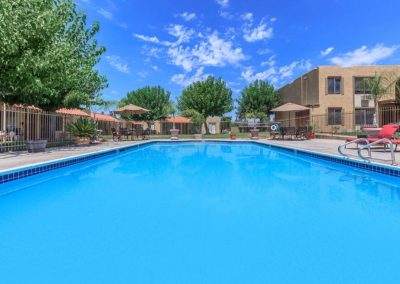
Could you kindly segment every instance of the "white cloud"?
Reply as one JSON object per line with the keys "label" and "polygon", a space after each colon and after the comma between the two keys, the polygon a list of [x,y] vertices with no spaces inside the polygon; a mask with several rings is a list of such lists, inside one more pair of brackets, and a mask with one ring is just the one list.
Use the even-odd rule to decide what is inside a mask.
{"label": "white cloud", "polygon": [[188,76],[188,74],[176,74],[172,76],[171,81],[183,87],[185,87],[193,83],[193,82],[205,80],[209,75],[208,74],[204,74],[204,67],[201,67],[196,70],[196,72],[192,76]]}
{"label": "white cloud", "polygon": [[247,59],[243,53],[242,49],[238,47],[234,48],[232,42],[219,38],[217,33],[215,32],[209,36],[208,35],[207,41],[200,43],[200,45],[195,47],[192,52],[194,56],[198,58],[200,65],[219,66],[224,66],[228,63],[229,64],[236,64],[245,59]]}
{"label": "white cloud", "polygon": [[221,6],[221,8],[227,8],[229,5],[229,0],[216,0],[217,3],[219,3],[217,4]]}
{"label": "white cloud", "polygon": [[179,14],[176,16],[180,17],[186,21],[190,21],[196,18],[196,14],[195,13],[191,13],[186,12]]}
{"label": "white cloud", "polygon": [[334,47],[328,47],[328,48],[320,52],[321,56],[324,56],[322,57],[329,55],[334,49]]}
{"label": "white cloud", "polygon": [[109,11],[102,8],[100,8],[96,11],[104,17],[111,20],[112,18],[113,20],[113,14]]}
{"label": "white cloud", "polygon": [[273,55],[271,56],[265,61],[261,62],[261,66],[270,66],[270,67],[274,66],[276,62],[275,59],[275,57],[277,56]]}
{"label": "white cloud", "polygon": [[189,42],[191,38],[194,33],[194,31],[193,29],[189,29],[181,25],[170,25],[167,29],[168,33],[173,36],[177,38],[177,41],[172,44],[173,46],[177,46],[183,43],[188,42]]}
{"label": "white cloud", "polygon": [[109,56],[105,56],[105,58],[110,65],[119,71],[126,74],[130,73],[130,71],[128,65],[121,60],[120,56],[115,55],[111,55]]}
{"label": "white cloud", "polygon": [[226,11],[220,11],[219,14],[222,18],[224,18],[228,20],[232,20],[234,17],[234,15],[233,14]]}
{"label": "white cloud", "polygon": [[269,81],[273,81],[275,80],[270,80],[276,75],[276,71],[275,68],[272,67],[262,72],[254,73],[254,69],[250,67],[249,66],[246,70],[241,73],[241,75],[246,81],[250,83],[255,81],[256,80],[264,80],[269,79]]}
{"label": "white cloud", "polygon": [[161,41],[155,36],[148,36],[140,34],[134,33],[133,36],[143,41],[166,46],[171,46],[172,44],[171,42],[165,41]]}
{"label": "white cloud", "polygon": [[148,42],[157,43],[157,44],[160,43],[160,40],[155,36],[152,37],[134,33],[133,36],[141,40]]}
{"label": "white cloud", "polygon": [[271,27],[267,27],[266,23],[261,22],[257,27],[253,28],[249,26],[245,26],[243,30],[244,33],[243,38],[248,42],[253,42],[261,40],[268,39],[272,38],[273,34],[273,28]]}
{"label": "white cloud", "polygon": [[292,78],[294,74],[295,71],[300,70],[307,70],[311,69],[312,65],[309,60],[302,60],[300,61],[295,61],[288,65],[279,68],[279,78],[281,79],[285,79]]}
{"label": "white cloud", "polygon": [[369,48],[367,46],[363,46],[353,51],[345,53],[340,56],[333,57],[329,59],[330,62],[336,65],[345,67],[361,65],[371,65],[375,64],[379,61],[387,58],[393,55],[397,50],[400,46],[394,45],[388,47],[382,44],[377,44],[375,47]]}
{"label": "white cloud", "polygon": [[266,55],[271,53],[272,51],[270,49],[266,48],[265,49],[261,49],[256,52],[260,55]]}
{"label": "white cloud", "polygon": [[148,72],[145,71],[141,71],[137,73],[137,75],[144,79],[145,78],[148,76]]}
{"label": "white cloud", "polygon": [[175,65],[180,66],[187,72],[191,71],[196,64],[196,60],[192,54],[192,51],[188,48],[184,48],[181,46],[179,47],[175,47],[171,48],[168,50],[168,54],[171,59],[171,63]]}
{"label": "white cloud", "polygon": [[280,84],[287,80],[291,78],[295,75],[295,72],[308,70],[312,67],[311,63],[307,60],[302,60],[298,61],[295,61],[288,65],[277,68],[273,67],[275,66],[270,66],[267,70],[260,72],[256,73],[252,67],[248,67],[240,74],[246,81],[250,83],[256,80],[267,80],[273,84]]}
{"label": "white cloud", "polygon": [[253,14],[249,12],[242,14],[241,17],[243,20],[248,21],[252,21],[253,19]]}
{"label": "white cloud", "polygon": [[215,31],[214,33],[206,37],[203,41],[191,48],[182,46],[169,48],[168,53],[172,63],[183,68],[187,72],[198,66],[225,66],[228,64],[237,64],[241,61],[246,59],[246,57],[243,53],[242,49],[238,47],[234,47],[232,42],[227,40],[221,39]]}
{"label": "white cloud", "polygon": [[159,58],[162,56],[160,55],[163,50],[162,48],[147,46],[149,45],[144,45],[142,48],[142,54],[150,57]]}

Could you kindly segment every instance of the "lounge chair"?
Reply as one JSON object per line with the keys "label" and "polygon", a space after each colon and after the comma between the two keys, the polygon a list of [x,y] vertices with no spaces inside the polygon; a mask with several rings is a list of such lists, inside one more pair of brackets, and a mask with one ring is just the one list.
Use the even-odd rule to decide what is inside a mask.
{"label": "lounge chair", "polygon": [[[396,147],[395,151],[397,149],[397,145],[400,144],[400,139],[394,139],[393,137],[395,133],[399,130],[399,126],[395,124],[387,124],[389,125],[384,125],[377,135],[377,137],[373,137],[367,138],[368,142],[371,143],[375,142],[384,138],[389,139]],[[356,138],[352,137],[353,138],[348,138],[347,137],[346,142],[348,142],[354,141],[360,138]],[[383,144],[385,148],[388,143],[386,140],[379,144]],[[361,141],[356,143],[357,145],[362,144],[362,145],[367,143],[363,141]]]}
{"label": "lounge chair", "polygon": [[[368,137],[368,141],[373,142],[377,141],[377,140],[385,138],[392,139],[393,139],[393,136],[397,131],[399,127],[398,125],[394,124],[387,124],[389,125],[384,125],[377,135],[377,137],[369,138]],[[352,137],[346,139],[346,142],[350,142],[355,140],[359,138]]]}

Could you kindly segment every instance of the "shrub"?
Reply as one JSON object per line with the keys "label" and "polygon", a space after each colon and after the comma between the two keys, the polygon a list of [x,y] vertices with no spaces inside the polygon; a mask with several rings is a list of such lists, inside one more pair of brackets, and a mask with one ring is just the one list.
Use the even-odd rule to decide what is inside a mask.
{"label": "shrub", "polygon": [[70,123],[66,125],[66,130],[71,133],[74,137],[81,138],[90,138],[90,139],[94,138],[97,134],[97,123],[93,121],[87,119],[81,118],[80,117],[77,121]]}

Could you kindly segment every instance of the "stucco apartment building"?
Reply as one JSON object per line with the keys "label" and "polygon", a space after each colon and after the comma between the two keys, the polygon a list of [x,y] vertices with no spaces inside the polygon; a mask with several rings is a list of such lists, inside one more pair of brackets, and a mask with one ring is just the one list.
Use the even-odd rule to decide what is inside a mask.
{"label": "stucco apartment building", "polygon": [[[388,77],[400,77],[400,66],[363,66],[349,67],[327,66],[321,66],[312,70],[296,79],[291,83],[284,86],[278,90],[284,103],[290,102],[309,107],[310,111],[295,114],[297,118],[297,123],[304,122],[305,117],[310,116],[313,124],[317,127],[319,131],[330,131],[333,127],[340,131],[351,131],[355,129],[359,129],[362,125],[372,124],[375,111],[374,102],[369,95],[369,91],[365,87],[362,80],[367,77],[371,77],[377,74],[384,74]],[[400,107],[396,99],[395,88],[393,90],[379,101],[380,115],[382,123],[398,122],[400,118],[392,115],[383,117],[387,108]],[[281,115],[277,114],[277,119],[285,119],[288,115]]]}

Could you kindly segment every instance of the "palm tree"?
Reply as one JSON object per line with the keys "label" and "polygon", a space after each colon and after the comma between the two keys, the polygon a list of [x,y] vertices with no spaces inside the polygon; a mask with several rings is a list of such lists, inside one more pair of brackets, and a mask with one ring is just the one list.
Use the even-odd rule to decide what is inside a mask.
{"label": "palm tree", "polygon": [[397,78],[394,79],[394,74],[390,73],[385,73],[377,74],[376,72],[375,76],[366,78],[363,81],[366,90],[368,90],[374,102],[375,110],[375,124],[379,127],[379,100],[380,100],[389,94],[393,93],[393,88],[396,83],[399,79]]}

